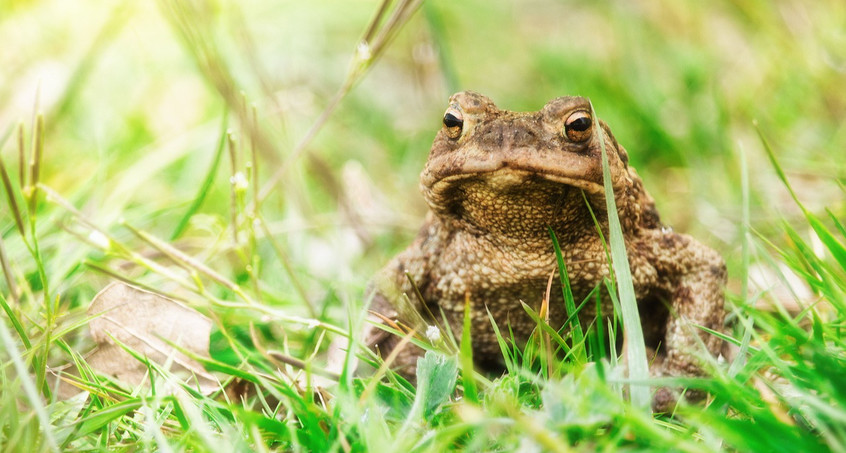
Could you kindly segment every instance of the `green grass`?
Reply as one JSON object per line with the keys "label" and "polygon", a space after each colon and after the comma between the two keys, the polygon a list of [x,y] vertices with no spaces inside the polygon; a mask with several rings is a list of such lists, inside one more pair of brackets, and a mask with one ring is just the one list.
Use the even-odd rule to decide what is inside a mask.
{"label": "green grass", "polygon": [[[660,2],[645,4],[536,2],[527,7],[501,2],[396,2],[380,14],[379,2],[107,2],[30,0],[0,3],[0,118],[0,451],[513,451],[846,451],[846,341],[843,333],[846,316],[846,161],[838,157],[846,147],[846,90],[842,86],[846,55],[846,7],[840,2]],[[711,378],[674,381],[711,392],[707,404],[680,407],[674,418],[657,417],[626,401],[624,387],[647,388],[625,379],[607,347],[623,332],[582,325],[575,335],[544,323],[544,312],[531,312],[540,327],[526,348],[510,349],[508,326],[499,326],[508,373],[500,377],[475,373],[467,344],[430,352],[419,367],[428,385],[416,389],[384,368],[370,374],[326,369],[330,341],[361,332],[368,278],[412,239],[425,211],[416,180],[451,90],[482,91],[507,108],[534,111],[555,95],[586,94],[625,147],[667,222],[721,251],[729,266],[727,341],[733,353],[710,364]],[[89,302],[114,279],[126,281],[181,301],[211,319],[210,356],[194,358],[220,379],[219,390],[204,395],[191,380],[177,381],[173,368],[134,352],[148,372],[149,386],[131,387],[92,369]],[[568,311],[596,300],[568,300]],[[317,392],[327,375],[339,383]]]}

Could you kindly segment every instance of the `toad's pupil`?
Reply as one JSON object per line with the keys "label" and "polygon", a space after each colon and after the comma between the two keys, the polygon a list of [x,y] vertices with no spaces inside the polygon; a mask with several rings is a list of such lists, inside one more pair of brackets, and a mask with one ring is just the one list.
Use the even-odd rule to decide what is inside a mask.
{"label": "toad's pupil", "polygon": [[567,129],[581,132],[587,130],[591,126],[591,122],[590,118],[586,117],[580,117],[573,120],[566,125]]}
{"label": "toad's pupil", "polygon": [[443,120],[444,125],[449,128],[462,126],[463,122],[462,120],[450,113],[446,113]]}

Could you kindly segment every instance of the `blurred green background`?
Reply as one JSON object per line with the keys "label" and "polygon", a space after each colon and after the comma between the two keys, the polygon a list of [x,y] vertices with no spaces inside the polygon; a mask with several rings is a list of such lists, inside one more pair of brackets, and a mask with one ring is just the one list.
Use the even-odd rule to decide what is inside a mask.
{"label": "blurred green background", "polygon": [[[745,155],[750,169],[752,226],[766,236],[799,214],[764,155],[754,122],[771,144],[802,199],[814,211],[826,206],[843,219],[846,169],[846,4],[842,1],[595,1],[429,1],[411,18],[295,160],[291,154],[346,79],[358,44],[380,4],[374,1],[246,1],[172,2],[4,0],[0,5],[0,131],[6,139],[0,153],[8,168],[17,169],[17,123],[30,131],[34,110],[44,111],[47,126],[42,181],[75,204],[89,222],[130,241],[131,236],[117,224],[119,219],[168,239],[202,184],[214,157],[224,116],[240,151],[236,168],[242,171],[256,149],[260,187],[283,165],[288,165],[260,211],[282,245],[308,294],[319,298],[338,287],[355,300],[371,274],[412,238],[426,209],[417,189],[417,178],[451,92],[470,88],[492,97],[502,109],[536,110],[554,96],[587,95],[627,150],[668,223],[723,252],[732,270],[739,260],[741,211],[740,161]],[[224,157],[200,210],[174,244],[220,271],[238,276],[244,260],[232,259],[226,240],[230,222],[229,159]],[[120,266],[62,230],[86,234],[65,220],[66,213],[47,203],[40,223],[46,255],[53,256],[48,275],[60,292],[82,291],[84,301],[108,280],[79,266],[83,258]],[[275,259],[268,259],[259,273],[266,293],[281,300],[294,300],[290,283]],[[14,221],[4,202],[0,225],[14,263],[26,250],[13,239]],[[22,275],[32,271],[19,263]]]}

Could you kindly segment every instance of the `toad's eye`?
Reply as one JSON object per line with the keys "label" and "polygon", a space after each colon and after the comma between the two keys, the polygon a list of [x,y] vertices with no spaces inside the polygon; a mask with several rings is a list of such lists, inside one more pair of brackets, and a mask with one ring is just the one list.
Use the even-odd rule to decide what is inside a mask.
{"label": "toad's eye", "polygon": [[453,107],[447,109],[444,115],[443,122],[447,136],[451,139],[456,139],[461,135],[464,121],[462,113]]}
{"label": "toad's eye", "polygon": [[591,131],[592,121],[590,113],[585,111],[578,111],[571,114],[567,119],[564,126],[565,132],[568,138],[573,141],[578,142],[588,139],[591,135]]}

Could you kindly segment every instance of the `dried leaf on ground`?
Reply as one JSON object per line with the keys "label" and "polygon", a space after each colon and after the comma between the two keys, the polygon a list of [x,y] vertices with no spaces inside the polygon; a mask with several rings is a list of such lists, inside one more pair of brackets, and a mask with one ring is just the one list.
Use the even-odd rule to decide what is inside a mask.
{"label": "dried leaf on ground", "polygon": [[90,366],[99,372],[132,386],[149,385],[148,369],[145,364],[135,358],[120,346],[118,342],[166,368],[176,376],[191,383],[207,394],[221,388],[214,376],[205,371],[202,365],[181,352],[179,348],[207,357],[212,322],[200,313],[172,299],[122,283],[115,282],[109,285],[95,296],[88,309],[88,314],[94,317],[89,324],[92,337],[98,344],[97,349],[86,359]]}

